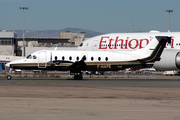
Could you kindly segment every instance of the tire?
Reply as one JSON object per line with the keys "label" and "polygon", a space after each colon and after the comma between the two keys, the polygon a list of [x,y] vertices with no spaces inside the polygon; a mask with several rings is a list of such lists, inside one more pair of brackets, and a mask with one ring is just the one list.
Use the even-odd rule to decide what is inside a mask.
{"label": "tire", "polygon": [[82,80],[82,75],[78,75],[78,80]]}
{"label": "tire", "polygon": [[11,78],[11,75],[8,75],[7,78],[7,80],[11,80],[12,76]]}
{"label": "tire", "polygon": [[82,80],[83,79],[82,75],[74,75],[74,80]]}
{"label": "tire", "polygon": [[77,80],[78,79],[78,75],[74,75],[74,80]]}

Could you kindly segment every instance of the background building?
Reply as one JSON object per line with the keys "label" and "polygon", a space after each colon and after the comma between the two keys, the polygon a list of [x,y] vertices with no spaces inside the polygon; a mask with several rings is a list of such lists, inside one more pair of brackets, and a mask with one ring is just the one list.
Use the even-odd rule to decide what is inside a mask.
{"label": "background building", "polygon": [[16,56],[17,50],[17,40],[16,42],[17,34],[14,32],[9,32],[6,30],[2,30],[0,33],[0,72],[4,70],[5,69],[4,66],[7,62],[14,60],[16,60],[21,58],[23,57],[20,57]]}
{"label": "background building", "polygon": [[69,39],[70,46],[76,46],[80,45],[81,42],[85,40],[86,36],[86,33],[85,32],[77,33],[73,33],[69,31],[65,32],[60,32],[59,34],[59,38],[65,38]]}
{"label": "background building", "polygon": [[2,30],[4,31],[0,32],[0,55],[14,55],[15,52],[16,54],[17,41],[16,43],[17,34],[14,32],[9,32],[6,30]]}
{"label": "background building", "polygon": [[[32,53],[33,52],[44,49],[54,49],[56,46],[58,49],[65,50],[74,50],[81,42],[85,40],[86,36],[86,32],[76,33],[71,32],[67,31],[69,32],[60,32],[59,34],[59,38],[47,38],[40,37],[42,38],[25,38],[25,56]],[[1,58],[7,56],[22,56],[23,38],[17,38],[17,34],[14,32],[10,32],[6,30],[2,30],[0,33],[0,47],[1,47],[0,51],[0,55],[5,55],[0,57],[0,60],[2,60]]]}

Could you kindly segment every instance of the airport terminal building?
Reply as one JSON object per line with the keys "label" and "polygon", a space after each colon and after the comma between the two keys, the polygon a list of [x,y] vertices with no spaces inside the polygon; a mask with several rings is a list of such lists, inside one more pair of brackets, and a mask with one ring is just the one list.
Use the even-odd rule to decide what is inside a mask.
{"label": "airport terminal building", "polygon": [[[82,32],[83,33],[73,33],[68,31],[66,32],[60,32],[59,34],[59,38],[25,38],[24,42],[25,50],[25,57],[33,52],[44,49],[51,49],[51,50],[57,47],[57,49],[68,50],[74,50],[81,42],[85,40],[86,36],[86,33]],[[17,36],[16,32],[11,32],[6,30],[2,30],[1,32],[0,30],[0,61],[3,62],[8,62],[13,60],[20,59],[22,56],[23,42],[23,38],[17,38]]]}
{"label": "airport terminal building", "polygon": [[9,61],[17,59],[15,57],[15,56],[17,45],[16,41],[17,35],[15,32],[9,32],[6,30],[2,30],[4,31],[0,32],[0,70],[1,72],[4,68],[4,64]]}
{"label": "airport terminal building", "polygon": [[0,31],[0,49],[1,47],[0,51],[0,55],[14,55],[15,52],[16,54],[16,50],[17,46],[15,45],[17,45],[16,41],[17,35],[15,32],[9,32],[5,30],[4,29],[1,33]]}

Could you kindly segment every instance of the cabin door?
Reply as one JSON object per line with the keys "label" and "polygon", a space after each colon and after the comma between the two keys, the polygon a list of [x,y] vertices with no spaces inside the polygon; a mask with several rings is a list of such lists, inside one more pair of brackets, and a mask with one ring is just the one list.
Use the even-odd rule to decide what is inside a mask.
{"label": "cabin door", "polygon": [[46,68],[47,67],[46,56],[46,51],[40,51],[38,54],[38,68]]}

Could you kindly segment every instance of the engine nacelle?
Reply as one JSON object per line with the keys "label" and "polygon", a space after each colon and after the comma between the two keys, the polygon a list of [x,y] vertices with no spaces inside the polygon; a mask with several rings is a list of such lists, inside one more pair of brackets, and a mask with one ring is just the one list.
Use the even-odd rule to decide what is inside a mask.
{"label": "engine nacelle", "polygon": [[166,50],[168,49],[164,50],[161,56],[161,60],[160,61],[156,61],[153,67],[157,70],[161,70],[165,71],[172,70],[179,70],[180,68],[180,50],[168,50],[170,49]]}

